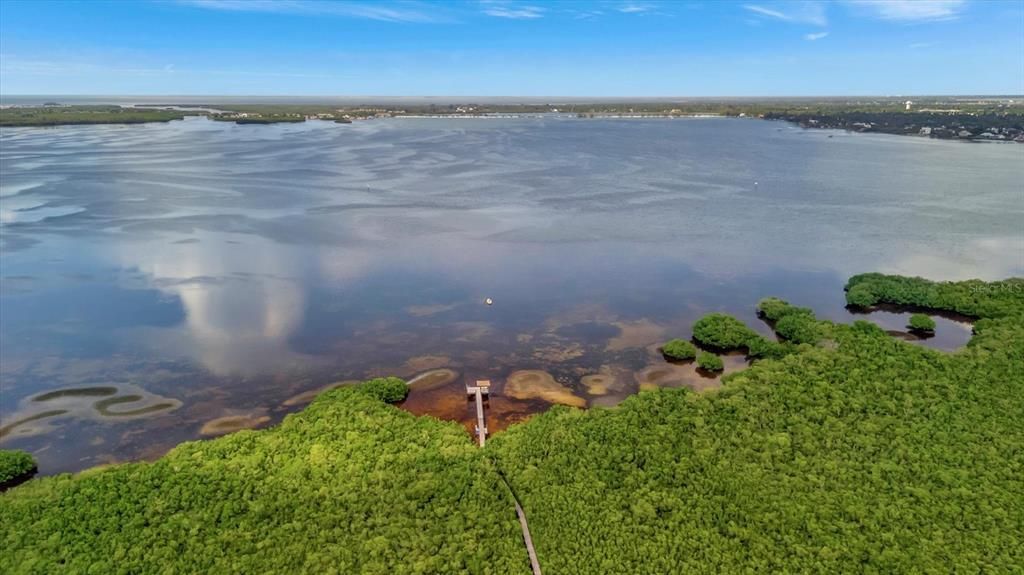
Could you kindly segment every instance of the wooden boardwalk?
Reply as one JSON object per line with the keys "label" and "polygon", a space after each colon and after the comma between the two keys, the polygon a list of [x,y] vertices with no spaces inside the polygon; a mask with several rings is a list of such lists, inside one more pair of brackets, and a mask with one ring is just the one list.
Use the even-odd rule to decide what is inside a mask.
{"label": "wooden boardwalk", "polygon": [[507,479],[492,459],[491,461],[513,500],[516,513],[520,523],[525,545],[527,549],[533,575],[542,575],[541,569],[536,551],[533,544],[526,516],[524,511],[519,501]]}
{"label": "wooden boardwalk", "polygon": [[[509,483],[495,462],[491,460],[492,464],[512,497],[516,513],[519,520],[530,562],[533,575],[542,575],[540,566],[530,533],[525,513]],[[476,430],[479,446],[484,447],[486,442],[487,430],[484,410],[483,397],[489,394],[490,380],[477,380],[474,386],[466,385],[466,394],[474,397],[477,417]]]}
{"label": "wooden boardwalk", "polygon": [[533,545],[526,517],[524,512],[513,492],[513,498],[515,505],[516,512],[520,522],[532,569],[534,575],[542,575],[541,570],[535,549]]}

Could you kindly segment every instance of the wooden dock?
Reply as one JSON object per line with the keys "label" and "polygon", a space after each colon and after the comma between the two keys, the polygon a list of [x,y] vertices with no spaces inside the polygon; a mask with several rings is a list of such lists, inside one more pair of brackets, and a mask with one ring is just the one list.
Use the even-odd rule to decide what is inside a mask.
{"label": "wooden dock", "polygon": [[476,411],[477,417],[476,431],[480,447],[484,446],[486,441],[487,431],[486,422],[484,413],[483,396],[489,395],[490,380],[477,380],[474,386],[467,385],[466,388],[467,395],[475,396]]}

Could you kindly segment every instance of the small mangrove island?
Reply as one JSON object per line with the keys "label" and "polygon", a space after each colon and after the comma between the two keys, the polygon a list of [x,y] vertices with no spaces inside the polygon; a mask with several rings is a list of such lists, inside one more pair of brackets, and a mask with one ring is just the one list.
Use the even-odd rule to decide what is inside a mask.
{"label": "small mangrove island", "polygon": [[134,124],[180,120],[195,113],[175,110],[135,108],[112,105],[79,105],[73,106],[46,105],[42,106],[12,106],[0,108],[0,127],[39,126],[104,124]]}
{"label": "small mangrove island", "polygon": [[[694,324],[693,338],[703,349],[741,350],[754,360],[750,367],[724,375],[722,388],[703,392],[650,387],[613,408],[582,409],[545,371],[522,371],[504,385],[514,392],[542,387],[560,405],[496,434],[483,449],[476,447],[459,424],[413,415],[389,404],[405,400],[409,385],[396,377],[331,388],[277,426],[182,444],[157,461],[122,464],[31,480],[0,495],[0,563],[8,573],[98,572],[531,573],[515,508],[517,499],[526,515],[540,566],[548,573],[875,573],[1018,572],[1024,559],[1024,280],[943,282],[871,273],[851,277],[844,288],[851,308],[894,305],[962,314],[973,319],[973,338],[962,350],[944,352],[909,343],[862,319],[849,324],[818,320],[812,311],[772,297],[757,304],[760,315],[775,329],[780,341],[762,336],[733,316],[709,314]],[[24,470],[25,457],[1,454],[2,469]],[[672,343],[665,351],[691,357],[691,347]]]}
{"label": "small mangrove island", "polygon": [[0,450],[0,492],[23,482],[32,477],[37,469],[36,462],[30,454],[19,450]]}

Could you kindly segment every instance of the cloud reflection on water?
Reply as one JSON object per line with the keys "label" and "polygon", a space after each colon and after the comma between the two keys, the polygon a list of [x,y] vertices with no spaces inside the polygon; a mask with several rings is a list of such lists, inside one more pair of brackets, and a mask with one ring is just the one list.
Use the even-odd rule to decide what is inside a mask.
{"label": "cloud reflection on water", "polygon": [[185,322],[178,337],[164,339],[161,344],[174,343],[181,347],[176,351],[195,358],[217,376],[238,373],[254,374],[273,370],[277,366],[308,359],[290,350],[288,339],[302,323],[304,315],[303,263],[292,248],[251,236],[245,238],[243,243],[227,243],[221,234],[206,234],[198,243],[180,244],[164,242],[118,245],[119,266],[141,270],[153,287],[180,300],[185,310]]}

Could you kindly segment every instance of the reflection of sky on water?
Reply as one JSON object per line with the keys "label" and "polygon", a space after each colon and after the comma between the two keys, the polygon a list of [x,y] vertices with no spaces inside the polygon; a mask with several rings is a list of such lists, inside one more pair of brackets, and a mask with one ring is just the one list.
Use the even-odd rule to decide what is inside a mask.
{"label": "reflection of sky on water", "polygon": [[[117,427],[95,422],[89,432],[109,439],[105,447],[78,445],[90,462],[106,453],[138,457],[157,430],[179,440],[195,436],[201,423],[233,409],[261,409],[329,381],[396,372],[414,355],[449,356],[469,378],[478,372],[499,379],[514,369],[555,369],[536,358],[558,357],[565,348],[582,349],[577,368],[594,370],[608,361],[640,370],[650,361],[644,349],[605,352],[610,325],[649,326],[635,333],[685,335],[692,321],[707,311],[730,311],[767,334],[752,308],[759,298],[774,294],[813,308],[824,318],[850,322],[840,288],[848,274],[876,270],[945,279],[1005,277],[1023,272],[1024,148],[804,131],[779,123],[736,120],[401,120],[343,125],[316,122],[287,126],[241,126],[191,119],[164,125],[5,129],[0,137],[0,239],[2,243],[0,415],[10,414],[27,395],[64,386],[128,382],[184,403],[174,414]],[[930,346],[962,341],[962,325],[946,321]],[[902,317],[870,317],[896,330]]]}
{"label": "reflection of sky on water", "polygon": [[151,334],[155,352],[175,352],[195,359],[217,376],[236,372],[259,373],[282,361],[299,361],[301,357],[290,352],[287,340],[302,322],[304,313],[304,293],[300,283],[302,262],[293,257],[288,248],[256,238],[244,243],[229,243],[218,234],[199,234],[205,238],[197,242],[171,244],[152,242],[121,245],[117,258],[123,268],[136,269],[151,281],[151,285],[170,298],[179,301],[184,312],[184,327],[167,333]]}

